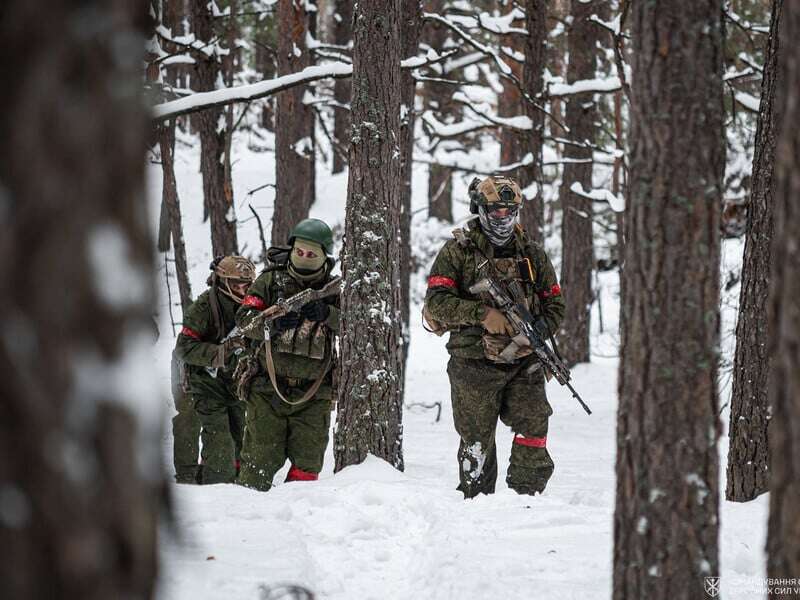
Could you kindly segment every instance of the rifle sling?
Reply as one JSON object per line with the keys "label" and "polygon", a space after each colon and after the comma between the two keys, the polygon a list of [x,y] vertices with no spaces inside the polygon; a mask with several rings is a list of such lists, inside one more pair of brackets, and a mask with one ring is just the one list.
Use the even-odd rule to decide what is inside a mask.
{"label": "rifle sling", "polygon": [[271,341],[268,337],[264,343],[267,372],[271,383],[275,392],[282,401],[291,406],[301,405],[311,399],[318,391],[327,373],[331,363],[332,357],[332,352],[326,351],[326,360],[323,368],[320,374],[312,385],[300,399],[296,401],[290,401],[279,390],[272,353]]}

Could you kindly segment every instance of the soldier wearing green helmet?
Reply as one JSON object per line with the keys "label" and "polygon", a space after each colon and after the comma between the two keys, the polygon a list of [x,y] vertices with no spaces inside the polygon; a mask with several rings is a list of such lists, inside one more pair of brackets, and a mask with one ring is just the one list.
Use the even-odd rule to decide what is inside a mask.
{"label": "soldier wearing green helmet", "polygon": [[[335,296],[310,302],[297,311],[269,322],[266,339],[262,327],[248,328],[257,315],[281,298],[288,298],[308,288],[320,289],[331,280],[330,272],[334,264],[332,231],[322,220],[306,219],[297,224],[290,233],[287,247],[273,247],[268,254],[272,263],[254,282],[236,315],[236,322],[251,339],[252,367],[239,391],[247,406],[241,470],[238,483],[262,491],[270,489],[275,473],[289,460],[291,464],[286,481],[310,481],[318,478],[328,440],[333,394],[334,339],[339,325],[339,297]],[[270,361],[275,376],[274,385],[267,371]]]}

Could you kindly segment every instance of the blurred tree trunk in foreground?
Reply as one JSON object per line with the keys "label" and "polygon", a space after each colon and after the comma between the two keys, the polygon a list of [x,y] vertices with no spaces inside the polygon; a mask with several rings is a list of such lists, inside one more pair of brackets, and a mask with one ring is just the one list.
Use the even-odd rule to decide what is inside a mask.
{"label": "blurred tree trunk in foreground", "polygon": [[[779,45],[787,50],[780,57],[776,97],[778,137],[775,150],[775,233],[772,254],[771,298],[769,308],[770,351],[772,366],[769,398],[772,415],[769,438],[771,458],[770,475],[770,509],[767,546],[767,576],[773,578],[797,578],[800,573],[800,445],[800,323],[800,213],[797,206],[800,195],[800,131],[797,126],[800,115],[800,57],[793,47],[793,43],[800,35],[800,4],[787,1],[782,10]],[[774,597],[792,598],[791,589]]]}
{"label": "blurred tree trunk in foreground", "polygon": [[633,84],[630,201],[626,209],[626,230],[622,334],[617,435],[613,600],[668,600],[704,597],[704,577],[719,575],[718,541],[719,525],[718,391],[720,226],[725,156],[722,56],[723,27],[721,3],[716,0],[687,3],[680,0],[632,3]]}
{"label": "blurred tree trunk in foreground", "polygon": [[3,597],[65,599],[151,598],[156,576],[156,522],[163,491],[159,427],[163,402],[152,382],[153,240],[149,237],[144,182],[146,119],[141,94],[146,10],[143,4],[124,1],[10,0],[4,3],[0,31],[3,60],[0,75],[4,90],[0,98],[0,229],[0,276],[5,284],[0,299],[0,370],[3,374],[3,417],[0,421],[0,546],[5,549],[0,569]]}

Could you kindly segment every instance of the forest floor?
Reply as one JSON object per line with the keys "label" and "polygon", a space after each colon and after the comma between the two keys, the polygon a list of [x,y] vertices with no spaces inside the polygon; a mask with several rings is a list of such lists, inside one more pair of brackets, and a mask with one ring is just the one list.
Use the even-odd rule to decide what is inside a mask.
{"label": "forest floor", "polygon": [[[552,381],[546,388],[554,410],[547,442],[557,468],[543,496],[520,496],[506,488],[504,477],[513,433],[500,423],[497,430],[499,472],[497,494],[464,501],[456,490],[458,437],[453,428],[446,365],[445,339],[426,333],[419,324],[419,307],[413,307],[404,425],[405,472],[400,473],[376,457],[334,475],[330,446],[319,482],[282,483],[287,467],[276,476],[277,487],[264,494],[233,485],[198,486],[172,485],[176,528],[162,528],[162,569],[159,592],[161,600],[262,599],[264,589],[283,584],[302,584],[322,599],[351,600],[383,599],[477,600],[499,598],[603,599],[611,596],[615,479],[618,280],[616,271],[600,274],[604,333],[600,333],[598,305],[593,306],[592,362],[573,369],[574,385],[595,413],[588,417],[567,391]],[[764,548],[768,500],[766,496],[744,505],[727,502],[721,497],[721,581],[724,598],[751,598],[764,573]],[[183,206],[193,293],[201,293],[209,259],[207,224],[202,223],[195,149],[179,149],[177,174]],[[264,173],[272,173],[272,155],[241,150],[235,172],[237,212],[244,221],[251,202],[269,227],[270,198],[246,192],[266,182]],[[311,213],[332,223],[342,222],[346,175],[320,177],[316,189],[326,191]],[[153,357],[166,395],[169,389],[168,370],[169,354],[173,345],[162,273],[161,337]],[[257,254],[258,236],[253,221],[243,223],[239,235],[247,253]],[[166,464],[171,466],[170,403],[166,402],[163,451]],[[741,243],[727,243],[722,262],[729,267],[741,259]],[[733,314],[730,305],[737,286],[723,300],[723,331],[730,331]],[[160,173],[152,167],[150,185],[153,206],[160,195]],[[720,487],[723,491],[727,441],[724,435],[720,444]],[[424,179],[416,177],[415,206],[424,205]],[[414,407],[414,403],[441,403],[441,418],[437,420],[437,410]],[[723,336],[723,347],[730,353],[731,337]],[[728,411],[720,414],[727,434]],[[704,597],[703,582],[698,580],[698,598]],[[464,182],[457,182],[456,193],[463,192]],[[723,378],[723,399],[729,393]],[[177,294],[173,278],[170,293]],[[450,234],[443,227],[440,239]]]}

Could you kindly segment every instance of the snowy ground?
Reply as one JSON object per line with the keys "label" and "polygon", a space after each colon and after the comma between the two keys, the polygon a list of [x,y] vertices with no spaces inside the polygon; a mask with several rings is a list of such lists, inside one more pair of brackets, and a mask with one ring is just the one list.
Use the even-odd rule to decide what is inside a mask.
{"label": "snowy ground", "polygon": [[[302,584],[324,599],[350,600],[403,598],[477,600],[486,598],[593,599],[610,597],[613,532],[616,383],[616,318],[618,286],[615,273],[601,276],[605,333],[600,334],[595,306],[592,363],[576,367],[573,382],[595,413],[589,417],[555,381],[546,389],[554,410],[547,442],[557,469],[544,495],[531,498],[510,492],[503,481],[512,435],[501,423],[497,435],[500,470],[497,494],[464,502],[457,490],[456,451],[459,440],[453,429],[443,340],[424,332],[416,321],[413,326],[406,402],[442,402],[442,418],[436,423],[436,411],[410,407],[404,414],[406,472],[400,473],[376,458],[333,476],[330,448],[320,482],[280,484],[266,495],[232,485],[173,486],[179,537],[163,532],[160,595],[163,600],[259,599],[260,587],[286,583]],[[721,501],[721,541],[722,587],[725,598],[753,598],[749,586],[763,576],[767,499],[763,497],[744,506]],[[202,291],[210,255],[206,225],[201,224],[196,151],[184,148],[178,152],[178,180],[184,210],[194,293]],[[272,155],[251,153],[240,146],[234,172],[238,215],[247,216],[247,200],[257,207],[268,225],[272,193],[268,190],[247,199],[246,191],[273,180]],[[321,170],[317,189],[324,190],[311,215],[341,222],[346,176],[331,177]],[[165,301],[160,315],[163,335],[153,355],[166,393],[168,357],[173,345]],[[258,237],[252,221],[239,230],[250,252],[255,253]],[[424,205],[424,169],[415,182],[415,207]],[[742,250],[736,244],[727,246],[724,262],[735,264]],[[151,197],[160,194],[159,172],[152,168]],[[171,465],[171,436],[163,438],[164,459]],[[727,445],[724,437],[720,449],[723,476]],[[698,599],[703,597],[702,582],[698,582]]]}

